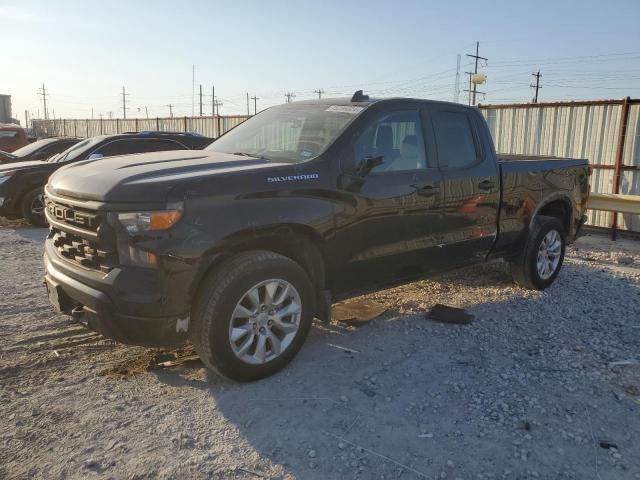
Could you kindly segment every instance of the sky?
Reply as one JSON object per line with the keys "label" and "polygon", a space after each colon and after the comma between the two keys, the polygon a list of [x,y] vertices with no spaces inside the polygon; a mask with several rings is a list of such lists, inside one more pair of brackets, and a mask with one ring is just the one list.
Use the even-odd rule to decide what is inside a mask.
{"label": "sky", "polygon": [[532,101],[532,72],[541,71],[539,101],[640,97],[640,0],[580,1],[422,1],[385,0],[259,1],[76,1],[0,0],[0,41],[1,57],[0,93],[12,95],[13,115],[23,121],[27,109],[31,118],[43,117],[42,96],[37,93],[45,83],[50,118],[122,117],[122,87],[126,89],[127,118],[169,116],[170,104],[174,115],[192,115],[192,69],[195,64],[195,115],[199,114],[198,87],[203,87],[203,113],[210,116],[213,84],[221,115],[246,114],[246,93],[256,98],[257,110],[285,102],[285,93],[294,93],[294,101],[317,97],[319,89],[324,97],[350,95],[359,88],[376,97],[399,96],[468,102],[467,92],[456,93],[457,54],[461,55],[460,91],[469,87],[466,73],[475,67],[466,55],[475,53],[475,42],[480,41],[480,71],[488,76],[486,84],[479,87],[478,101],[485,104]]}

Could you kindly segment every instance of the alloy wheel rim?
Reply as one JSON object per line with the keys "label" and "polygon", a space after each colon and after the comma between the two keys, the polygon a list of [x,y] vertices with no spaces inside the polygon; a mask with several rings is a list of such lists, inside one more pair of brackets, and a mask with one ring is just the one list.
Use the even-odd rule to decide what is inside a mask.
{"label": "alloy wheel rim", "polygon": [[269,362],[279,357],[291,344],[299,329],[302,310],[302,306],[299,293],[292,284],[282,279],[270,279],[259,283],[248,289],[238,302],[231,316],[229,328],[229,340],[232,350],[236,357],[246,363],[257,365]]}
{"label": "alloy wheel rim", "polygon": [[40,194],[35,197],[31,203],[31,212],[36,215],[40,216],[44,214],[44,194]]}
{"label": "alloy wheel rim", "polygon": [[539,276],[544,280],[549,279],[556,271],[560,262],[562,247],[562,241],[559,232],[555,230],[550,230],[545,236],[542,241],[539,248],[537,258],[537,271]]}

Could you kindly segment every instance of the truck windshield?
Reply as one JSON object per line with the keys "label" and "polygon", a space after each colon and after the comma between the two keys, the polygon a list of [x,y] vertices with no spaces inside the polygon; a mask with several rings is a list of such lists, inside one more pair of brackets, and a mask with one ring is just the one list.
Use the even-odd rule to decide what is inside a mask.
{"label": "truck windshield", "polygon": [[211,151],[263,158],[275,161],[300,162],[312,159],[322,153],[332,142],[346,125],[352,121],[365,108],[360,106],[321,104],[288,104],[270,108],[249,119],[221,137],[205,149]]}

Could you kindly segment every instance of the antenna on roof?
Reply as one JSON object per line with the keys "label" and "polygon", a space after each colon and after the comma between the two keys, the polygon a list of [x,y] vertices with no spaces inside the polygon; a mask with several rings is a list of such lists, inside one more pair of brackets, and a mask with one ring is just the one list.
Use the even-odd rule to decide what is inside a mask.
{"label": "antenna on roof", "polygon": [[369,100],[369,96],[363,94],[363,90],[357,90],[353,95],[351,99],[351,102],[360,102],[367,101]]}

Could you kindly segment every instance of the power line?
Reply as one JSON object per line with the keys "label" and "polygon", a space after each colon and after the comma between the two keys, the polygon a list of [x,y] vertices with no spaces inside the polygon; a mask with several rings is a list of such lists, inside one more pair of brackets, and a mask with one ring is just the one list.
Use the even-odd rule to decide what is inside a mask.
{"label": "power line", "polygon": [[531,75],[535,77],[536,77],[536,81],[535,85],[530,85],[530,88],[535,88],[535,95],[533,99],[533,103],[538,103],[538,97],[539,89],[541,88],[540,83],[540,77],[542,76],[539,70],[538,69],[537,73],[532,73]]}

